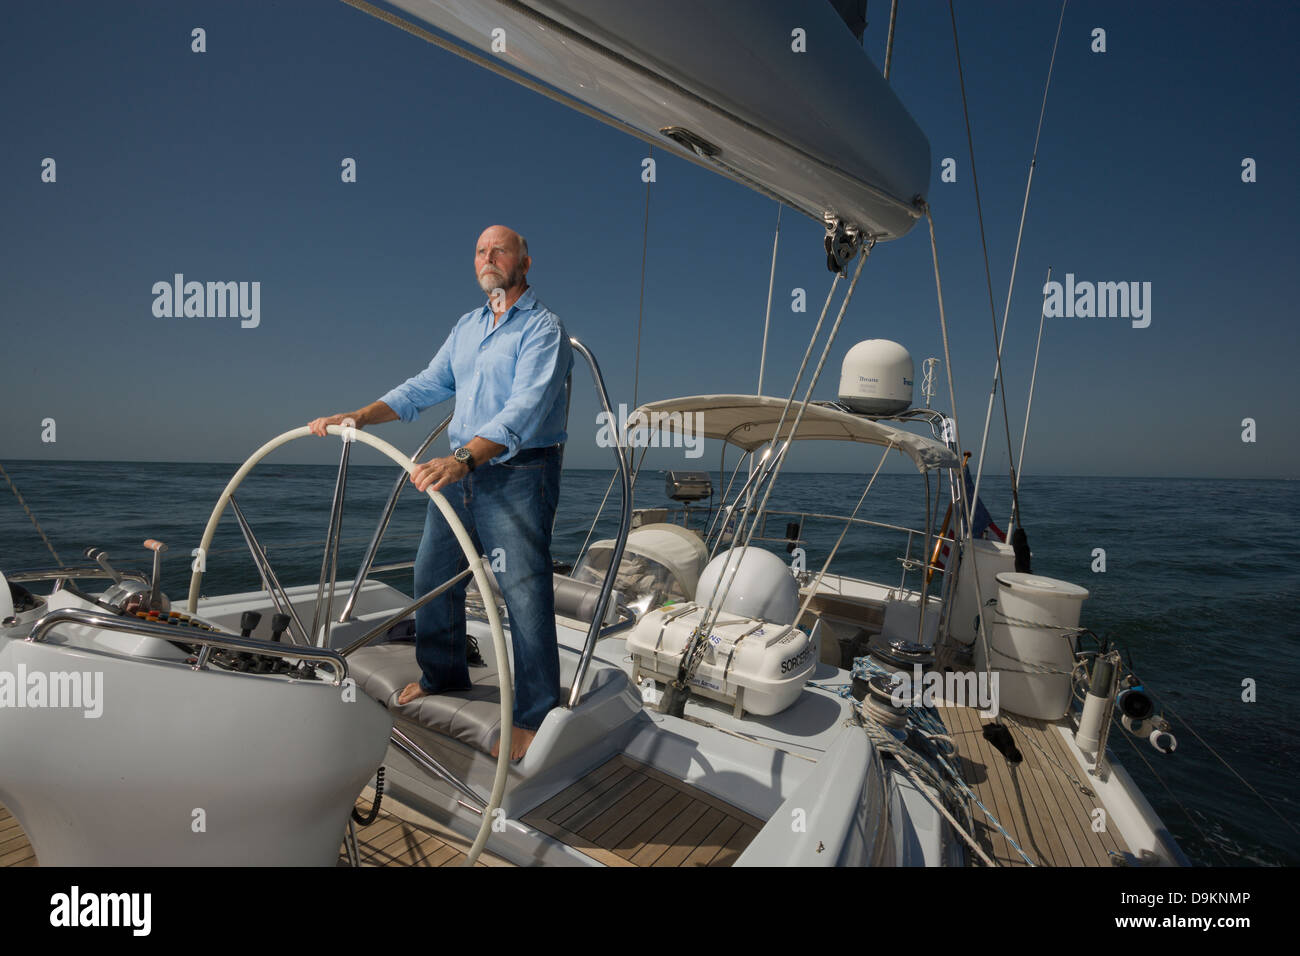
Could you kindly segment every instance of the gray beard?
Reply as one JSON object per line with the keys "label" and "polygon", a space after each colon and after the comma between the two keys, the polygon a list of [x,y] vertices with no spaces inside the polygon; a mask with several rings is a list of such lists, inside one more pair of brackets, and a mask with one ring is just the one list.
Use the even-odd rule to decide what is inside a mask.
{"label": "gray beard", "polygon": [[490,295],[496,288],[508,289],[517,284],[518,275],[507,275],[502,278],[489,273],[477,277],[481,290]]}

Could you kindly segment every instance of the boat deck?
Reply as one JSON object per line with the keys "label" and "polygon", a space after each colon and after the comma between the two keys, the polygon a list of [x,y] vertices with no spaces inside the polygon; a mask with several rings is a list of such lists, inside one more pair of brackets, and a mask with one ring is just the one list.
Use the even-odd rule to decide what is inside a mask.
{"label": "boat deck", "polygon": [[[368,826],[357,828],[356,835],[361,867],[453,867],[463,865],[473,841],[386,795],[376,820]],[[484,850],[475,866],[511,866],[515,865]],[[365,816],[374,797],[373,788],[367,787],[362,793],[358,812]],[[350,866],[345,844],[340,846],[338,866]]]}
{"label": "boat deck", "polygon": [[623,755],[617,755],[522,817],[522,822],[605,865],[627,867],[730,866],[760,831],[765,822],[719,799]]}
{"label": "boat deck", "polygon": [[[395,801],[386,798],[375,822],[356,831],[361,867],[458,866],[464,863],[471,841]],[[0,866],[38,866],[37,857],[18,821],[0,804]],[[507,866],[511,864],[485,851],[475,866]],[[337,865],[347,867],[349,863],[345,847],[341,843]],[[368,788],[361,804],[367,808],[374,792]]]}
{"label": "boat deck", "polygon": [[[1076,783],[1088,788],[1090,780],[1067,749],[1055,723],[1003,713],[999,719],[1010,730],[1024,760],[1015,768],[983,737],[982,726],[994,721],[982,718],[976,710],[963,707],[939,707],[939,714],[959,748],[960,766],[966,782],[1034,864],[1048,866],[1112,866],[1116,855],[1130,852],[1122,836],[1113,829],[1093,830],[1094,811],[1102,805],[1091,789],[1085,794]],[[1001,866],[1029,865],[978,807],[973,805],[974,835],[984,851]]]}
{"label": "boat deck", "polygon": [[38,866],[36,856],[24,832],[16,820],[3,804],[0,804],[0,867],[17,866]]}
{"label": "boat deck", "polygon": [[[605,763],[525,815],[522,821],[601,863],[614,866],[730,866],[764,825],[762,820],[622,754]],[[972,708],[941,707],[938,712],[958,747],[960,767],[967,783],[1034,864],[1052,866],[1109,866],[1131,849],[1116,829],[1093,830],[1092,820],[1101,803],[1087,787],[1089,779],[1073,758],[1054,723],[1005,714],[1000,719],[1011,731],[1024,760],[1015,768],[982,736],[985,720]],[[356,831],[362,866],[455,866],[463,863],[470,842],[439,823],[387,798],[375,823]],[[0,804],[0,866],[37,866],[37,858],[17,820]],[[1000,865],[1023,866],[1028,863],[976,806],[974,835],[984,851]],[[485,851],[477,865],[512,865]],[[340,847],[339,866],[348,864],[345,848]],[[374,793],[368,789],[361,801],[366,807]]]}

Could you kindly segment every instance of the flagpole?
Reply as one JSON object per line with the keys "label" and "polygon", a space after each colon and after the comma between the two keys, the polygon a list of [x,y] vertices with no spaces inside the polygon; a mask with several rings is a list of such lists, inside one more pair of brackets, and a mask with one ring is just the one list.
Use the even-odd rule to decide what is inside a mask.
{"label": "flagpole", "polygon": [[[949,527],[949,522],[952,516],[954,501],[950,501],[940,533],[939,539],[936,543],[930,562],[931,566],[927,571],[926,585],[928,586],[933,574],[933,567],[936,563],[944,543],[944,537]],[[972,453],[968,451],[963,453],[962,466],[963,472],[962,483],[963,491],[965,487],[965,471]],[[950,539],[954,544],[961,521],[960,513],[957,524],[954,528],[954,538]]]}
{"label": "flagpole", "polygon": [[947,534],[954,505],[950,501],[943,521],[938,539],[935,544],[930,560],[930,565],[927,569],[926,584],[927,590],[931,582],[937,561],[947,539]]}

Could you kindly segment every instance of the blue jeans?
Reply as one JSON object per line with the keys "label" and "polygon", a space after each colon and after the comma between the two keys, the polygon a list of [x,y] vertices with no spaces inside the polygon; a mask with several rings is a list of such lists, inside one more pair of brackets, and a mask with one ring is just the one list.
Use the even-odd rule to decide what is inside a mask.
{"label": "blue jeans", "polygon": [[[552,524],[558,501],[561,453],[560,446],[523,450],[502,464],[480,466],[460,481],[441,490],[462,521],[480,554],[485,555],[505,598],[514,655],[514,725],[535,731],[549,711],[559,703],[559,666],[550,547]],[[471,685],[466,658],[465,596],[468,579],[451,588],[416,612],[416,655],[422,671],[420,686],[429,693],[468,689]],[[467,568],[467,561],[437,506],[431,500],[413,572],[417,598]]]}

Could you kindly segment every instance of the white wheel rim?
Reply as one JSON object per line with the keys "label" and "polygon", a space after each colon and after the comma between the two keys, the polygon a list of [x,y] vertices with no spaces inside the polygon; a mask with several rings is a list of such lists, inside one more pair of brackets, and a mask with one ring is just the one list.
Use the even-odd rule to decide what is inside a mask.
{"label": "white wheel rim", "polygon": [[[491,830],[495,811],[500,805],[507,781],[513,721],[513,682],[504,634],[492,589],[484,569],[482,556],[477,554],[469,534],[444,496],[430,488],[426,493],[443,515],[465,555],[480,593],[485,597],[484,606],[497,658],[499,691],[501,707],[499,752],[491,797],[483,813],[478,835],[467,857],[466,865],[472,866],[481,852]],[[268,454],[289,442],[312,434],[308,426],[302,426],[275,437],[256,450],[240,467],[224,488],[208,520],[199,548],[199,559],[193,563],[186,613],[196,614],[206,556],[220,520],[233,494],[250,471]],[[410,476],[415,468],[414,462],[388,442],[360,430],[329,424],[327,433],[341,437],[344,441],[355,440],[374,448],[402,467]]]}

